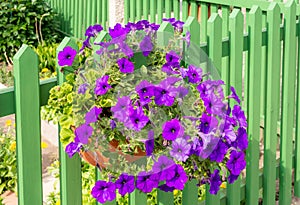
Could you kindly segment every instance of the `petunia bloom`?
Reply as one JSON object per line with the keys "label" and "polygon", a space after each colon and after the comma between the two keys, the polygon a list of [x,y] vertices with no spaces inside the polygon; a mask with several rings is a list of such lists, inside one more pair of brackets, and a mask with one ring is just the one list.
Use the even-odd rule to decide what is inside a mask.
{"label": "petunia bloom", "polygon": [[100,32],[104,29],[103,28],[101,25],[97,24],[93,25],[92,25],[88,27],[85,33],[85,36],[90,37],[94,37]]}
{"label": "petunia bloom", "polygon": [[239,105],[241,101],[235,90],[235,88],[231,86],[230,88],[231,92],[232,92],[230,96],[227,97],[229,98],[233,98]]}
{"label": "petunia bloom", "polygon": [[125,96],[118,98],[117,104],[111,108],[111,110],[113,113],[113,117],[118,119],[118,120],[122,122],[126,122],[128,118],[129,112],[129,108],[133,106],[131,106],[131,101],[129,97]]}
{"label": "petunia bloom", "polygon": [[146,154],[147,156],[151,156],[153,152],[154,148],[154,131],[152,130],[151,129],[148,133],[148,138],[145,142]]}
{"label": "petunia bloom", "polygon": [[146,35],[143,40],[142,40],[140,44],[140,48],[144,56],[148,56],[152,50],[153,48],[153,44],[150,36]]}
{"label": "petunia bloom", "polygon": [[111,87],[108,83],[109,76],[108,75],[104,75],[102,78],[98,78],[96,81],[96,86],[94,90],[95,94],[98,95],[102,95],[106,94]]}
{"label": "petunia bloom", "polygon": [[166,179],[168,175],[169,176],[174,176],[175,174],[175,172],[173,168],[170,168],[176,163],[171,159],[170,159],[166,156],[165,155],[161,155],[158,159],[154,164],[152,168],[152,172],[160,174],[160,180],[162,181]]}
{"label": "petunia bloom", "polygon": [[100,203],[105,203],[105,202],[114,200],[116,197],[116,188],[115,184],[111,182],[108,182],[100,180],[96,182],[95,185],[92,189],[91,193],[94,198]]}
{"label": "petunia bloom", "polygon": [[89,138],[92,134],[94,130],[91,126],[84,124],[76,128],[75,133],[75,140],[77,140],[83,144],[88,144],[88,140]]}
{"label": "petunia bloom", "polygon": [[197,68],[197,67],[193,65],[189,65],[187,73],[188,78],[188,82],[196,84],[200,83],[200,82],[202,79],[202,70],[201,68]]}
{"label": "petunia bloom", "polygon": [[63,50],[58,53],[58,65],[61,66],[72,66],[74,60],[77,53],[77,51],[71,47],[69,46],[68,46],[63,49]]}
{"label": "petunia bloom", "polygon": [[167,176],[166,185],[170,187],[174,187],[174,188],[179,190],[183,190],[184,186],[188,179],[187,175],[184,170],[182,166],[178,164],[177,164],[173,166],[175,172],[174,176]]}
{"label": "petunia bloom", "polygon": [[98,120],[98,116],[102,113],[102,108],[100,108],[96,106],[94,106],[90,111],[86,113],[85,117],[85,121],[87,125],[88,124],[96,122]]}
{"label": "petunia bloom", "polygon": [[238,152],[234,150],[230,152],[230,158],[226,164],[227,167],[231,174],[235,175],[239,175],[241,172],[246,166],[245,156],[243,152]]}
{"label": "petunia bloom", "polygon": [[217,194],[220,188],[221,183],[222,185],[221,179],[219,174],[219,170],[217,169],[211,174],[210,179],[210,188],[209,193],[211,194],[215,194],[213,195]]}
{"label": "petunia bloom", "polygon": [[242,107],[238,105],[234,105],[232,112],[232,115],[234,119],[238,122],[240,126],[246,128],[247,126],[247,122],[244,112],[241,108]]}
{"label": "petunia bloom", "polygon": [[176,138],[172,143],[172,150],[170,151],[170,155],[174,158],[179,161],[185,162],[188,159],[191,147],[191,146],[185,139],[181,137],[182,138]]}
{"label": "petunia bloom", "polygon": [[178,119],[172,119],[172,120],[165,122],[162,127],[163,130],[162,133],[163,138],[167,140],[174,140],[179,137],[182,137],[184,133],[184,127],[183,127]]}
{"label": "petunia bloom", "polygon": [[134,70],[134,64],[126,58],[121,58],[117,60],[117,63],[119,67],[121,72],[124,73],[132,73]]}
{"label": "petunia bloom", "polygon": [[85,94],[86,91],[88,87],[88,84],[86,83],[81,84],[78,88],[78,94]]}
{"label": "petunia bloom", "polygon": [[65,151],[68,155],[70,159],[71,158],[73,157],[75,153],[79,152],[82,146],[82,144],[77,142],[72,142],[68,144],[65,149]]}
{"label": "petunia bloom", "polygon": [[158,187],[159,183],[159,174],[153,173],[148,173],[144,171],[143,171],[138,174],[136,182],[136,188],[140,190],[145,193],[150,193],[153,189]]}
{"label": "petunia bloom", "polygon": [[137,85],[135,89],[138,94],[140,98],[140,101],[142,105],[145,105],[151,102],[151,98],[154,94],[154,85],[145,80],[143,80]]}
{"label": "petunia bloom", "polygon": [[117,23],[114,27],[115,28],[109,28],[109,33],[112,38],[117,38],[121,36],[126,35],[128,32],[129,34],[130,29],[128,28],[123,28],[121,24]]}
{"label": "petunia bloom", "polygon": [[203,113],[200,119],[200,124],[199,128],[202,133],[206,134],[216,129],[218,125],[218,120],[213,116],[208,115],[205,113]]}
{"label": "petunia bloom", "polygon": [[145,115],[143,110],[142,107],[137,107],[136,109],[130,108],[129,111],[129,117],[127,122],[125,122],[125,126],[136,131],[140,131],[148,122],[149,120],[148,116]]}
{"label": "petunia bloom", "polygon": [[215,161],[219,163],[222,162],[227,152],[228,148],[228,146],[221,140],[220,139],[217,145],[213,151],[210,155],[209,158],[211,161]]}
{"label": "petunia bloom", "polygon": [[135,188],[135,180],[134,176],[129,175],[126,173],[122,173],[118,179],[117,179],[115,183],[116,187],[119,191],[119,193],[123,196],[128,193],[129,194],[133,192]]}

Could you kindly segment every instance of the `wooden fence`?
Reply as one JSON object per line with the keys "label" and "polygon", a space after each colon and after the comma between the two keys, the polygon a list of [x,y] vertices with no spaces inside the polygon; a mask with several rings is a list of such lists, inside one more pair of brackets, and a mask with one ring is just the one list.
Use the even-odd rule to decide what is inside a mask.
{"label": "wooden fence", "polygon": [[[201,18],[201,26],[197,18],[189,17],[185,23],[183,32],[190,31],[193,42],[199,45],[210,57],[226,83],[236,87],[238,95],[243,96],[243,105],[247,112],[248,121],[249,147],[247,151],[247,160],[246,177],[238,180],[215,196],[207,193],[205,204],[210,205],[228,204],[233,205],[245,200],[248,205],[258,204],[259,199],[263,199],[263,204],[274,205],[276,197],[276,185],[279,178],[279,197],[280,205],[291,205],[292,189],[296,197],[300,197],[300,85],[300,73],[298,68],[300,61],[300,48],[296,46],[300,41],[300,24],[296,19],[298,14],[296,3],[292,1],[286,4],[271,2],[266,6],[252,6],[247,13],[246,32],[244,34],[244,16],[239,8],[228,8],[228,17],[223,13],[223,19],[212,10],[210,16],[206,23],[206,30],[202,28],[205,20]],[[24,45],[14,58],[15,87],[0,90],[0,116],[16,113],[17,137],[19,205],[42,204],[41,164],[40,147],[40,121],[39,106],[47,103],[49,88],[63,82],[64,78],[63,74],[59,73],[58,79],[51,79],[38,83],[38,64],[37,56],[28,46]],[[61,178],[61,205],[81,205],[81,165],[79,156],[69,159],[60,146]],[[187,205],[198,204],[197,193],[197,188],[194,183],[188,183],[183,192],[182,204]],[[146,195],[136,191],[129,196],[129,205],[141,205],[146,204]],[[164,205],[174,204],[173,193],[158,192],[157,204]],[[78,49],[74,40],[65,37],[57,51],[62,50],[66,45]],[[177,2],[165,1],[166,11],[172,11],[177,6]],[[170,30],[170,24],[163,22],[159,31]],[[263,168],[259,167],[260,154],[263,154]],[[224,33],[223,25],[229,25],[225,28],[228,32]],[[260,151],[260,143],[264,145]],[[108,204],[116,204],[115,201]]]}

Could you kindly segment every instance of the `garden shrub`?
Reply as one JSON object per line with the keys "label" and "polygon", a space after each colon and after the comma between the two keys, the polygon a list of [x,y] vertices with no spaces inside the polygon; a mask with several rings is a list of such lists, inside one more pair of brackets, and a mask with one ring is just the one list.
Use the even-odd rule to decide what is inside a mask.
{"label": "garden shrub", "polygon": [[0,3],[0,62],[5,60],[9,63],[12,63],[12,58],[13,56],[21,46],[24,43],[36,47],[38,43],[43,41],[50,42],[57,42],[61,40],[61,37],[57,30],[59,28],[59,24],[56,19],[56,14],[45,0],[1,0]]}

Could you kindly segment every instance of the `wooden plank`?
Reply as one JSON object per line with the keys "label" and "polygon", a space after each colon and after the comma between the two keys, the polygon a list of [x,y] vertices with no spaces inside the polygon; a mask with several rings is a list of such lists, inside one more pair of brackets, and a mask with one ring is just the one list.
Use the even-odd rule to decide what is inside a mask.
{"label": "wooden plank", "polygon": [[136,3],[136,19],[137,21],[142,20],[142,9],[143,11],[142,6],[142,0],[137,0]]}
{"label": "wooden plank", "polygon": [[188,0],[182,0],[182,21],[186,21],[187,17],[188,17],[188,7],[189,3]]}
{"label": "wooden plank", "polygon": [[261,64],[261,45],[262,39],[261,32],[262,24],[261,20],[262,14],[261,8],[257,6],[253,6],[249,14],[249,42],[250,46],[249,53],[248,81],[248,107],[247,111],[248,121],[248,136],[249,144],[248,148],[246,152],[247,164],[246,171],[247,175],[246,180],[246,204],[255,204],[258,202],[259,192],[259,149],[260,127],[260,104],[259,106],[260,98],[260,73],[262,65]]}
{"label": "wooden plank", "polygon": [[149,0],[143,0],[143,18],[147,20],[149,20],[149,2],[150,4]]}
{"label": "wooden plank", "polygon": [[294,115],[295,107],[295,92],[296,60],[296,5],[294,1],[290,1],[292,2],[287,3],[284,11],[285,35],[283,67],[283,85],[282,102],[281,129],[280,164],[280,181],[279,200],[280,204],[291,204],[292,172],[292,165],[293,143],[292,137],[293,135]]}
{"label": "wooden plank", "polygon": [[14,66],[15,88],[16,121],[17,162],[18,182],[18,205],[37,204],[43,204],[42,193],[43,195],[42,186],[41,148],[40,112],[39,79],[38,56],[29,46],[23,45],[13,58]]}
{"label": "wooden plank", "polygon": [[169,43],[170,37],[174,35],[174,28],[171,24],[167,22],[163,22],[160,26],[157,32],[157,39],[158,45],[165,46],[167,46]]}
{"label": "wooden plank", "polygon": [[156,0],[151,0],[150,3],[150,21],[153,23],[157,22],[156,21],[156,12],[157,14],[156,8],[157,10],[156,5]]}
{"label": "wooden plank", "polygon": [[179,0],[173,0],[173,6],[174,18],[177,18],[175,19],[180,20],[180,4]]}
{"label": "wooden plank", "polygon": [[128,0],[124,0],[124,22],[125,24],[129,22],[130,16],[130,1]]}
{"label": "wooden plank", "polygon": [[[266,103],[265,108],[266,112],[265,116],[265,120],[264,153],[264,171],[263,198],[263,205],[270,205],[275,204],[276,186],[276,159],[277,137],[277,124],[280,107],[280,102],[274,99],[279,99],[280,87],[280,61],[281,53],[280,30],[277,29],[280,25],[280,7],[275,2],[271,4],[267,14],[268,36],[267,54],[268,53],[267,59],[268,63],[265,88],[266,88]],[[255,128],[259,130],[259,125]],[[259,135],[259,131],[257,134]]]}
{"label": "wooden plank", "polygon": [[200,4],[201,8],[201,16],[200,29],[201,27],[200,40],[202,42],[207,42],[207,28],[208,12],[208,7],[207,3],[202,3]]}
{"label": "wooden plank", "polygon": [[182,205],[198,204],[198,191],[197,180],[191,180],[193,181],[188,181],[185,185],[184,190],[182,192]]}
{"label": "wooden plank", "polygon": [[193,1],[191,3],[190,1],[191,12],[190,16],[195,17],[197,20],[198,12],[198,6],[197,2]]}
{"label": "wooden plank", "polygon": [[300,197],[300,68],[299,70],[300,64],[300,34],[299,36],[300,30],[300,25],[299,23],[297,27],[298,33],[298,72],[297,77],[298,75],[297,82],[297,106],[296,125],[295,152],[295,164],[294,187],[294,195],[298,197]]}
{"label": "wooden plank", "polygon": [[174,197],[173,192],[165,192],[158,189],[157,192],[157,204],[160,205],[174,205]]}
{"label": "wooden plank", "polygon": [[135,0],[130,0],[130,19],[128,19],[132,22],[135,22],[136,12],[136,4]]}
{"label": "wooden plank", "polygon": [[147,203],[147,194],[144,193],[136,189],[136,190],[129,195],[129,205],[146,205]]}
{"label": "wooden plank", "polygon": [[108,20],[108,11],[109,7],[108,0],[102,0],[102,25],[105,30],[108,28],[107,22]]}
{"label": "wooden plank", "polygon": [[205,205],[221,205],[220,192],[219,190],[218,194],[214,195],[211,195],[209,192],[210,186],[208,185],[206,185],[206,194]]}
{"label": "wooden plank", "polygon": [[[68,156],[65,152],[63,145],[59,142],[60,165],[60,189],[61,205],[81,205],[82,201],[81,182],[81,161],[79,155],[77,154],[70,158]],[[57,56],[60,51],[62,51],[66,46],[70,46],[78,51],[78,47],[75,40],[65,37],[57,49]],[[65,75],[68,73],[63,73],[59,72],[60,68],[59,65],[57,70],[58,76],[58,83],[61,85],[65,80]]]}
{"label": "wooden plank", "polygon": [[158,19],[158,23],[161,23],[163,18],[163,1],[165,0],[157,0],[157,7]]}
{"label": "wooden plank", "polygon": [[171,7],[172,3],[170,2],[173,0],[165,0],[165,12],[166,18],[170,18],[171,16],[171,11],[172,13]]}
{"label": "wooden plank", "polygon": [[222,6],[222,18],[223,22],[222,29],[222,35],[223,37],[227,37],[228,35],[229,23],[230,7],[228,6]]}

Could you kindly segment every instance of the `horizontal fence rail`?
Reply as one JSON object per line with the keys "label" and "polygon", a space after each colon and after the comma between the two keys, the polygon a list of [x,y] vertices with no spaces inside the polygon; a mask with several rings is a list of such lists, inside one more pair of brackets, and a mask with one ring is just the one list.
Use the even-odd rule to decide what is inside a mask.
{"label": "horizontal fence rail", "polygon": [[[300,81],[299,61],[300,57],[299,47],[295,46],[300,42],[300,24],[296,22],[298,12],[296,2],[283,3],[265,2],[258,6],[248,7],[244,4],[234,1],[238,7],[246,7],[246,13],[237,8],[232,8],[226,5],[226,1],[219,2],[215,0],[215,6],[204,1],[182,1],[182,16],[178,10],[180,1],[165,0],[141,1],[125,0],[125,21],[136,21],[146,17],[153,21],[158,21],[158,17],[187,17],[192,14],[196,17],[189,17],[183,27],[183,32],[190,31],[192,38],[208,55],[219,70],[222,78],[227,83],[226,92],[229,92],[229,84],[236,87],[237,94],[243,97],[243,105],[247,115],[249,125],[248,130],[249,148],[246,153],[247,159],[246,177],[242,177],[233,184],[229,185],[216,196],[207,193],[205,204],[209,205],[228,204],[233,205],[245,200],[246,204],[257,204],[260,199],[265,204],[275,204],[277,179],[279,182],[279,204],[286,205],[291,203],[291,190],[294,189],[294,195],[300,197]],[[16,87],[0,90],[0,116],[16,113],[17,117],[17,136],[18,156],[28,157],[29,141],[34,141],[36,147],[40,141],[38,122],[34,128],[37,132],[33,135],[22,129],[26,124],[27,115],[32,119],[39,120],[39,112],[33,112],[23,95],[31,95],[31,101],[39,102],[34,107],[46,104],[48,97],[48,91],[54,86],[64,81],[64,75],[60,73],[58,79],[51,79],[44,81],[32,80],[28,83],[31,74],[21,75],[21,73],[30,69],[35,73],[38,69],[37,65],[30,65],[26,63],[18,63],[15,70],[16,80]],[[61,174],[61,187],[62,205],[81,205],[81,198],[80,157],[69,159],[60,146]],[[19,185],[20,196],[30,195],[26,197],[18,197],[21,205],[26,204],[29,199],[37,202],[41,200],[40,162],[38,157],[36,167],[33,171],[31,164],[18,162]],[[193,180],[184,188],[182,204],[187,205],[199,203],[197,196],[198,190]],[[136,191],[129,196],[129,205],[140,205],[147,204],[147,195]],[[34,59],[37,55],[26,46],[18,52],[15,58],[16,62],[26,59]],[[174,198],[173,193],[166,193],[159,191],[157,204],[174,204]],[[35,192],[25,189],[31,178],[26,178],[26,170],[31,170],[35,177],[36,183]],[[57,52],[68,46],[78,49],[74,39],[65,38],[58,48]],[[259,166],[260,156],[263,152],[263,167]],[[31,151],[40,157],[40,149]],[[162,31],[169,28],[167,24],[163,23]],[[28,93],[31,87],[35,88],[33,93]],[[105,38],[108,34],[104,32],[101,36]],[[199,21],[199,4],[201,7],[200,12],[200,24]],[[160,8],[161,14],[157,12]]]}

